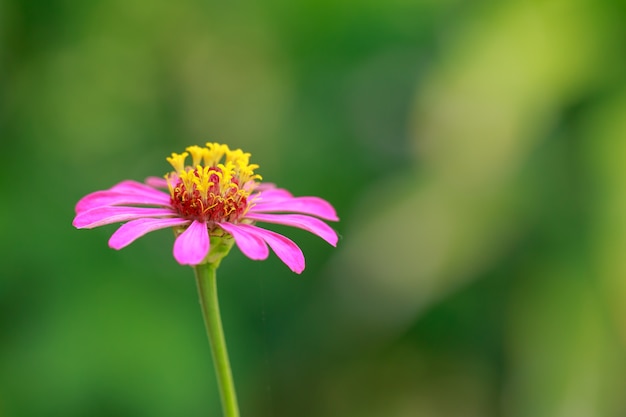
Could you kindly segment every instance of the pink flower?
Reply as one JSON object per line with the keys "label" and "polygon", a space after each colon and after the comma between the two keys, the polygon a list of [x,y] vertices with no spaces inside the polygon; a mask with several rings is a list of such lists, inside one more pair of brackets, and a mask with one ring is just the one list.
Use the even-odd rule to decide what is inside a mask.
{"label": "pink flower", "polygon": [[[332,205],[319,197],[294,197],[287,190],[257,181],[262,178],[253,172],[259,166],[249,163],[250,154],[216,143],[207,143],[206,147],[190,146],[181,154],[173,154],[168,160],[175,170],[163,178],[149,177],[145,184],[129,180],[124,181],[109,189],[88,194],[77,203],[73,225],[78,228],[91,228],[119,222],[126,222],[110,237],[109,246],[119,250],[151,231],[173,227],[176,235],[173,251],[175,259],[181,264],[196,265],[206,262],[211,249],[211,241],[232,240],[246,256],[254,260],[265,260],[269,254],[268,245],[287,266],[296,273],[301,273],[305,266],[303,253],[293,241],[277,233],[257,226],[258,222],[291,226],[309,231],[336,247],[338,234],[320,219],[331,221],[339,220]],[[192,159],[190,166],[185,161],[190,154]]]}

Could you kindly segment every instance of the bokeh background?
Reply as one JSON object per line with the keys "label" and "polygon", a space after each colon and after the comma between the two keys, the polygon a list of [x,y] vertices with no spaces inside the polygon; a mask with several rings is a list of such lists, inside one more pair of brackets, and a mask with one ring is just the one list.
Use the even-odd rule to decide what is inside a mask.
{"label": "bokeh background", "polygon": [[222,264],[218,278],[224,323],[243,416],[620,417],[626,414],[626,2],[604,0],[416,1],[161,1],[3,0],[0,4],[0,254],[0,417],[219,416],[220,405],[191,269],[177,265],[171,255],[172,233],[154,232],[118,253],[106,245],[114,226],[80,232],[71,226],[74,203],[83,195],[127,179],[141,180],[170,170],[165,157],[192,144],[219,141],[252,153],[263,177],[302,195],[320,195],[335,204],[342,221],[335,226],[342,237],[336,250],[306,232],[278,228],[299,243],[307,256],[307,269],[297,277],[273,255],[265,262],[253,262],[235,250]]}

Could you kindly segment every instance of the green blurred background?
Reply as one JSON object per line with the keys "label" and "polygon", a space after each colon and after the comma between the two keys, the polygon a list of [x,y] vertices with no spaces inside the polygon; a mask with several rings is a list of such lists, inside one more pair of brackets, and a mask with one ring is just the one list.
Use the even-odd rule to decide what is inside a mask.
{"label": "green blurred background", "polygon": [[144,1],[3,0],[0,4],[0,156],[1,160],[0,417],[48,416],[219,416],[220,405],[191,269],[177,265],[171,255],[173,236],[167,231],[154,232],[117,253],[106,246],[114,226],[86,231],[72,228],[73,205],[83,195],[127,179],[141,180],[170,170],[165,157],[192,144],[219,141],[251,152],[264,178],[302,195],[319,195],[334,203],[342,220],[335,226],[342,237],[336,250],[303,231],[275,228],[299,242],[307,257],[307,269],[297,277],[274,256],[264,262],[252,262],[236,250],[222,263],[218,277],[224,323],[243,416],[622,417],[626,412],[626,2],[605,0],[465,1],[458,0],[322,1]]}

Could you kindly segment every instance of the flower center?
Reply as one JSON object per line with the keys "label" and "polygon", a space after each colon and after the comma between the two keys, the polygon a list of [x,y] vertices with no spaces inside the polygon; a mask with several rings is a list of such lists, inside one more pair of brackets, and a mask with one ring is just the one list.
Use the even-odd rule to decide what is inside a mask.
{"label": "flower center", "polygon": [[[165,176],[169,187],[171,198],[171,204],[181,217],[204,222],[235,222],[245,214],[248,208],[248,197],[256,185],[255,180],[261,178],[253,172],[259,166],[249,163],[250,154],[239,150],[230,150],[227,145],[223,145],[216,143],[207,143],[205,148],[194,146],[186,148],[186,152],[179,154],[174,153],[167,160],[173,167],[175,171]],[[190,154],[192,158],[192,166],[185,165],[185,160]]]}

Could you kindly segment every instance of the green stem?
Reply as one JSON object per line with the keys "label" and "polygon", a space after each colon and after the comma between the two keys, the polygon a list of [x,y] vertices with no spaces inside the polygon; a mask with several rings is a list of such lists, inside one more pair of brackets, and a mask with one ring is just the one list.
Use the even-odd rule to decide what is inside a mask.
{"label": "green stem", "polygon": [[225,417],[239,417],[239,412],[233,378],[228,356],[226,345],[220,314],[217,294],[216,277],[216,273],[217,265],[209,263],[194,266],[201,307],[204,318],[207,333],[209,338],[221,399],[223,409]]}

